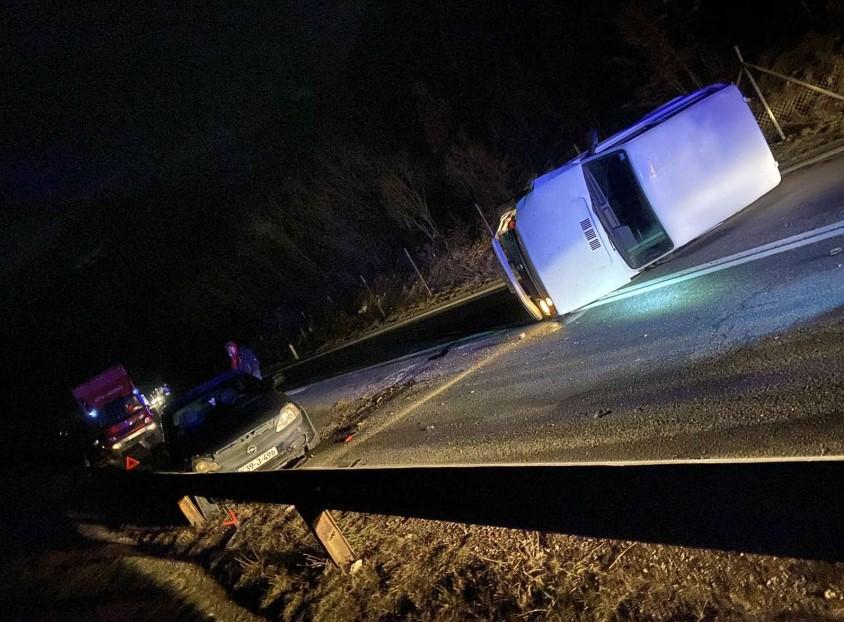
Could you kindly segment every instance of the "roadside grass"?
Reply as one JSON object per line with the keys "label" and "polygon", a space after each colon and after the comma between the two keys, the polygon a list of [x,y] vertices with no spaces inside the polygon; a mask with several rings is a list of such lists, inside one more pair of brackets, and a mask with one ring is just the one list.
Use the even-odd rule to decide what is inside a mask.
{"label": "roadside grass", "polygon": [[655,620],[832,620],[844,617],[844,564],[712,551],[424,520],[337,512],[335,517],[363,564],[354,574],[329,563],[292,508],[252,504],[235,506],[242,522],[235,532],[216,522],[199,531],[176,529],[151,534],[135,533],[139,549],[164,553],[204,566],[239,604],[270,619],[287,620],[603,620],[622,621]]}

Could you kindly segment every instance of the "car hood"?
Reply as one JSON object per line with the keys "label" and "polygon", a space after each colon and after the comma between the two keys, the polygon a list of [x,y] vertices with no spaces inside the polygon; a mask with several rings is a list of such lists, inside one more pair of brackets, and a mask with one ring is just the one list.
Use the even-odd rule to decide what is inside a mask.
{"label": "car hood", "polygon": [[271,391],[264,393],[260,393],[237,404],[220,415],[226,418],[222,422],[217,420],[214,425],[208,426],[183,437],[177,436],[175,430],[170,427],[170,432],[173,436],[169,443],[176,456],[187,459],[197,455],[216,456],[231,446],[245,440],[244,438],[274,419],[281,407],[289,401],[284,395]]}
{"label": "car hood", "polygon": [[233,428],[230,433],[221,438],[213,447],[209,447],[209,454],[215,457],[226,452],[231,447],[246,442],[252,437],[263,431],[266,425],[272,425],[279,411],[289,400],[277,393],[266,393],[255,399],[240,405],[232,411],[232,415],[242,421],[243,425]]}

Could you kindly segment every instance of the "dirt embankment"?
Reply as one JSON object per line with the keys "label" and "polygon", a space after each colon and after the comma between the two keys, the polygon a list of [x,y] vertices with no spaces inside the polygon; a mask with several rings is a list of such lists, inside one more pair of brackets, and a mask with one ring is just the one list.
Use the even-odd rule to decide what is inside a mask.
{"label": "dirt embankment", "polygon": [[[294,511],[276,506],[238,504],[239,527],[225,527],[217,521],[198,532],[188,528],[157,530],[125,530],[119,535],[122,545],[102,545],[100,556],[51,558],[52,567],[74,575],[63,585],[58,571],[44,575],[42,560],[35,571],[20,577],[19,590],[39,595],[42,606],[62,597],[81,611],[93,600],[107,614],[87,619],[111,619],[111,611],[130,611],[135,619],[156,619],[144,614],[155,611],[180,619],[251,619],[253,615],[275,620],[754,620],[835,620],[844,618],[844,565],[619,541],[591,539],[527,531],[345,513],[335,515],[361,561],[353,573],[330,565]],[[151,608],[145,612],[136,602],[126,610],[108,604],[131,592]],[[135,573],[135,583],[119,578],[130,570]]]}

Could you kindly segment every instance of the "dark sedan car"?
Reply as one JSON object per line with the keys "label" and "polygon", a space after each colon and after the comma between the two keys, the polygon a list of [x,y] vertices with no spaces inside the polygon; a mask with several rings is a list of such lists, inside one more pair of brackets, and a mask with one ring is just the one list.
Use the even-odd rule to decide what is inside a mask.
{"label": "dark sedan car", "polygon": [[304,410],[281,393],[275,390],[270,382],[259,380],[250,375],[227,371],[178,398],[168,405],[161,418],[168,452],[178,467],[201,473],[220,471],[250,471],[271,469],[306,456],[319,442],[319,435]]}

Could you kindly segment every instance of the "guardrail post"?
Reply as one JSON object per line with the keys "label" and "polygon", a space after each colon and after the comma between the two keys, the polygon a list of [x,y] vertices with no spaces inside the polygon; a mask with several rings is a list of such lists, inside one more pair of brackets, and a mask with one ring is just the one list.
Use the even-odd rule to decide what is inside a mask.
{"label": "guardrail post", "polygon": [[355,560],[355,555],[349,543],[340,530],[329,511],[325,510],[315,510],[311,508],[296,505],[296,509],[329,557],[336,566],[343,568]]}
{"label": "guardrail post", "polygon": [[178,506],[189,523],[194,527],[200,527],[212,516],[217,513],[219,509],[216,504],[210,502],[203,497],[195,496],[184,496],[178,502]]}

